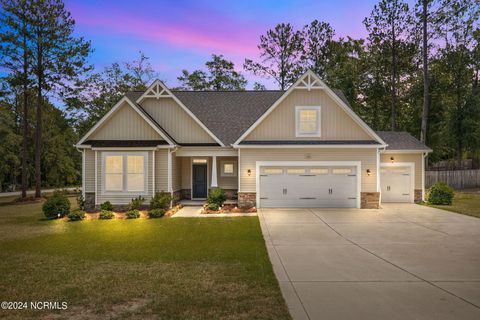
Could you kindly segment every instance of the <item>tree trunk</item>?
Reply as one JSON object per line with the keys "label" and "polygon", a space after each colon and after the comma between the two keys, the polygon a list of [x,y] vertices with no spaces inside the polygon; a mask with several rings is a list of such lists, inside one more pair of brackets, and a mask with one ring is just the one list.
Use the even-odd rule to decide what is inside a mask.
{"label": "tree trunk", "polygon": [[35,177],[36,181],[35,188],[35,197],[40,199],[41,195],[41,145],[42,123],[42,82],[43,78],[42,61],[42,46],[43,45],[39,44],[37,50],[38,50],[37,55],[37,99],[36,118],[35,141]]}
{"label": "tree trunk", "polygon": [[426,144],[427,138],[427,129],[429,106],[429,90],[428,67],[428,32],[427,28],[428,10],[428,0],[422,0],[422,4],[423,8],[422,12],[423,34],[423,47],[422,45],[423,53],[423,87],[423,106],[421,128],[420,141]]}
{"label": "tree trunk", "polygon": [[396,41],[395,26],[395,22],[392,17],[391,26],[392,30],[392,71],[391,80],[392,84],[391,101],[391,130],[396,132],[396,120],[397,98],[396,86],[397,72]]}
{"label": "tree trunk", "polygon": [[23,124],[23,135],[22,158],[22,164],[21,185],[22,193],[21,197],[26,198],[27,194],[28,180],[27,171],[28,165],[27,161],[28,155],[28,137],[29,133],[28,126],[28,55],[26,43],[26,33],[24,33],[23,40],[23,47],[24,51],[23,62]]}

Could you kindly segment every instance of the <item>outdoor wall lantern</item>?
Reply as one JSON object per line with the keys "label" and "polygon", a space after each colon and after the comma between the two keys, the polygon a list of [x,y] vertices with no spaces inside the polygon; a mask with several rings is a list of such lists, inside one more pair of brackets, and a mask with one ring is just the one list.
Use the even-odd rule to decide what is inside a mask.
{"label": "outdoor wall lantern", "polygon": [[390,157],[391,164],[392,163],[393,163],[395,159],[393,158],[395,157]]}
{"label": "outdoor wall lantern", "polygon": [[366,172],[369,177],[371,174],[371,170],[369,169],[367,169]]}
{"label": "outdoor wall lantern", "polygon": [[248,169],[247,172],[248,176],[251,176],[251,169]]}

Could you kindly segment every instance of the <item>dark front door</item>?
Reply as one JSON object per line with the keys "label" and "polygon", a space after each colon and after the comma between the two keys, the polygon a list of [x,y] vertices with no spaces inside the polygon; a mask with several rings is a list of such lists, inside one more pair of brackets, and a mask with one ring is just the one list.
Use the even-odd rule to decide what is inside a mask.
{"label": "dark front door", "polygon": [[207,196],[207,165],[205,164],[195,164],[193,165],[192,174],[193,174],[192,181],[192,193],[193,198],[206,198]]}

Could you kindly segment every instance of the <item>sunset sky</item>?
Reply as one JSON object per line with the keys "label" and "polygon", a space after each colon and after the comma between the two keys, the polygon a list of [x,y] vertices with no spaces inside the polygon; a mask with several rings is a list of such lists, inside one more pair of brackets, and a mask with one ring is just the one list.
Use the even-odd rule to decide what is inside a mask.
{"label": "sunset sky", "polygon": [[[329,22],[335,28],[337,36],[365,37],[365,30],[362,21],[370,12],[377,0],[297,1],[272,0],[264,1],[239,1],[196,1],[188,0],[166,1],[157,0],[123,1],[103,1],[83,0],[81,1],[66,1],[66,7],[72,14],[77,23],[77,33],[92,41],[94,51],[91,60],[99,70],[115,61],[130,61],[137,57],[140,50],[150,57],[152,64],[169,86],[177,85],[176,78],[184,68],[190,70],[202,67],[212,53],[221,54],[236,64],[236,68],[240,71],[245,58],[256,58],[258,54],[257,46],[260,36],[278,23],[289,22],[299,28],[315,19]],[[258,79],[244,72],[251,86],[254,80],[259,80],[270,88],[275,88],[271,81]]]}

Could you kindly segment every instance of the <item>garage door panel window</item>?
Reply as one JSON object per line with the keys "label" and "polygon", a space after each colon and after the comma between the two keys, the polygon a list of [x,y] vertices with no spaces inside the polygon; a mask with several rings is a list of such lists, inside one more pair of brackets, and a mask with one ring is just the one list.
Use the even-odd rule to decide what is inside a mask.
{"label": "garage door panel window", "polygon": [[350,168],[334,168],[333,170],[332,168],[332,173],[335,174],[349,174],[353,173],[353,170]]}
{"label": "garage door panel window", "polygon": [[309,171],[310,173],[315,174],[324,175],[329,173],[329,172],[328,168],[311,168]]}
{"label": "garage door panel window", "polygon": [[265,168],[263,171],[264,174],[271,175],[278,175],[283,174],[283,169],[277,168]]}
{"label": "garage door panel window", "polygon": [[297,106],[295,111],[296,113],[295,117],[296,119],[296,137],[321,137],[321,115],[319,106],[310,106],[306,107],[302,106]]}
{"label": "garage door panel window", "polygon": [[146,154],[106,154],[104,158],[104,191],[109,192],[145,192],[146,188]]}
{"label": "garage door panel window", "polygon": [[303,168],[291,168],[287,169],[287,174],[297,175],[300,174],[305,174],[306,170]]}

